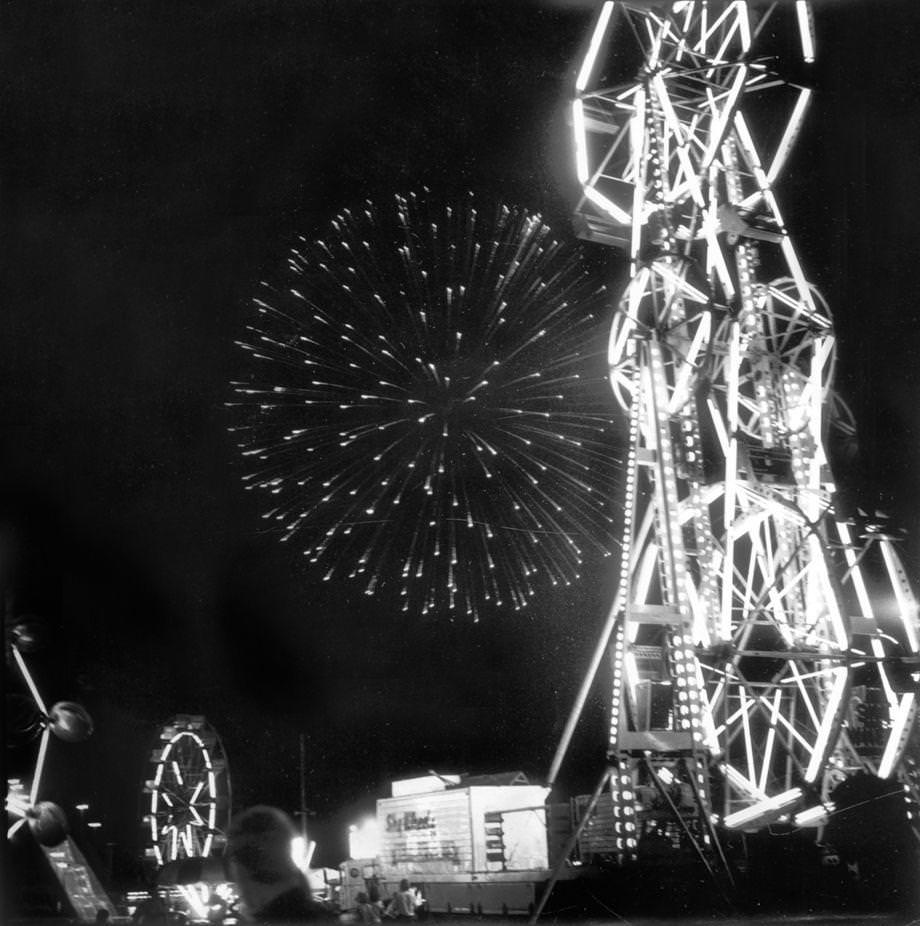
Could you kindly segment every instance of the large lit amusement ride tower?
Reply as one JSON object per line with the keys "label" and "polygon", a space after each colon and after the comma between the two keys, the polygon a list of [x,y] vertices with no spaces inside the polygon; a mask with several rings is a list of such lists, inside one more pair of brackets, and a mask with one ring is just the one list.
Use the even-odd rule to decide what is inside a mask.
{"label": "large lit amusement ride tower", "polygon": [[[827,819],[833,787],[857,770],[896,780],[917,710],[918,608],[891,539],[878,527],[841,510],[826,449],[853,425],[832,387],[836,340],[828,308],[807,279],[775,193],[811,96],[802,79],[815,52],[812,19],[806,2],[776,4],[735,2],[605,2],[580,69],[572,112],[577,171],[583,194],[575,220],[583,237],[626,250],[631,276],[614,317],[609,344],[610,383],[630,425],[620,582],[587,684],[607,655],[611,666],[608,786],[593,813],[608,820],[606,850],[622,860],[634,859],[651,836],[667,844],[689,839],[702,851],[718,845],[718,832],[760,830],[783,819],[799,827],[820,827]],[[549,774],[553,780],[568,743],[575,711]],[[870,732],[863,719],[877,717]]]}

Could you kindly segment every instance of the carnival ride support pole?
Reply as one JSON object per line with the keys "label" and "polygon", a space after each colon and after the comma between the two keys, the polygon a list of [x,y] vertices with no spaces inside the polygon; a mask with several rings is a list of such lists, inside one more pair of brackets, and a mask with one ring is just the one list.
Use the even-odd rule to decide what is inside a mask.
{"label": "carnival ride support pole", "polygon": [[621,605],[621,595],[619,591],[615,597],[593,655],[558,745],[548,775],[547,784],[550,788],[554,784],[576,728],[601,661],[606,650],[612,633],[615,628]]}
{"label": "carnival ride support pole", "polygon": [[688,776],[689,782],[698,810],[710,836],[712,843],[715,847],[734,893],[736,889],[736,884],[731,865],[723,849],[721,840],[713,824],[711,816],[708,812],[699,788],[692,774]]}
{"label": "carnival ride support pole", "polygon": [[302,732],[299,735],[299,750],[300,802],[301,834],[303,841],[303,850],[306,854],[309,848],[307,828],[306,788],[305,779],[306,750],[305,736]]}
{"label": "carnival ride support pole", "polygon": [[615,771],[614,766],[607,766],[604,771],[576,828],[568,840],[555,865],[542,895],[528,922],[528,926],[534,926],[542,912],[559,878],[561,872],[573,850],[582,832],[587,825],[603,790]]}
{"label": "carnival ride support pole", "polygon": [[[731,908],[731,899],[724,890],[716,874],[694,834],[672,799],[660,781],[647,757],[644,762],[654,785],[669,807],[675,819],[685,832],[693,848],[703,864],[726,904]],[[733,884],[733,879],[729,871],[729,877]]]}

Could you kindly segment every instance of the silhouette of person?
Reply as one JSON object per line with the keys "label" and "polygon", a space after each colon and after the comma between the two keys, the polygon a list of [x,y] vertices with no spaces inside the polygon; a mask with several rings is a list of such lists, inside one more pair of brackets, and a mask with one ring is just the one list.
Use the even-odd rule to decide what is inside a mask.
{"label": "silhouette of person", "polygon": [[274,807],[257,804],[234,817],[228,828],[226,854],[230,876],[235,882],[242,901],[243,915],[253,923],[299,923],[315,920],[331,920],[332,916],[322,905],[313,900],[306,877],[294,862],[291,853],[291,843],[297,832],[292,820],[282,811]]}
{"label": "silhouette of person", "polygon": [[387,912],[387,917],[398,919],[414,919],[417,905],[416,893],[411,889],[408,879],[402,879],[398,890],[392,896]]}
{"label": "silhouette of person", "polygon": [[363,924],[380,924],[381,920],[379,908],[377,904],[371,902],[365,892],[359,892],[356,896],[356,922]]}

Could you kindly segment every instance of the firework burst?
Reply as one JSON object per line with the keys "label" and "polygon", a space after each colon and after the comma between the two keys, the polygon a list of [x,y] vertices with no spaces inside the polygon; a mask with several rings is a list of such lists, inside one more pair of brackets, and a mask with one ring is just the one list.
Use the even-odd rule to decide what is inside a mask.
{"label": "firework burst", "polygon": [[256,313],[239,345],[246,353],[246,379],[234,383],[234,435],[250,468],[245,485],[272,500],[266,515],[285,541],[303,543],[305,556],[326,580],[342,575],[362,581],[366,594],[398,590],[405,610],[461,612],[477,619],[485,605],[523,607],[544,579],[553,585],[572,582],[589,547],[606,551],[610,537],[609,499],[614,487],[613,439],[609,431],[603,367],[597,367],[605,289],[591,282],[576,253],[557,242],[539,216],[502,206],[485,214],[471,198],[460,206],[435,207],[414,194],[379,208],[371,204],[336,216],[322,240],[302,240],[291,250],[281,286],[263,282],[253,304]]}

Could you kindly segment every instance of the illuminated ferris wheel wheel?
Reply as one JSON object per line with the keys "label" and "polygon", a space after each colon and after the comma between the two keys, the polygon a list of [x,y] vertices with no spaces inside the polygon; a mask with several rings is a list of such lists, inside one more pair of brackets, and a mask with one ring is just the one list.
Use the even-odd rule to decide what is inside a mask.
{"label": "illuminated ferris wheel wheel", "polygon": [[206,857],[223,846],[225,832],[231,809],[230,779],[226,756],[220,738],[204,717],[195,715],[177,715],[160,729],[157,744],[150,755],[148,776],[144,785],[146,847],[145,856],[158,866],[183,858]]}
{"label": "illuminated ferris wheel wheel", "polygon": [[[807,279],[774,193],[812,94],[775,71],[776,61],[813,60],[815,47],[808,3],[749,5],[743,2],[604,3],[577,79],[572,115],[577,174],[583,194],[575,220],[582,237],[623,249],[630,258],[630,278],[612,324],[608,354],[611,386],[630,423],[621,579],[604,637],[613,670],[610,727],[612,849],[621,857],[635,857],[645,834],[682,831],[706,845],[717,840],[714,824],[736,831],[758,830],[781,820],[800,827],[823,825],[834,786],[855,770],[895,777],[917,714],[920,625],[915,599],[891,538],[878,523],[841,509],[826,446],[835,427],[846,435],[853,428],[833,388],[834,332],[829,310]],[[877,729],[866,731],[860,706],[872,702]],[[673,822],[661,822],[664,804]]]}

